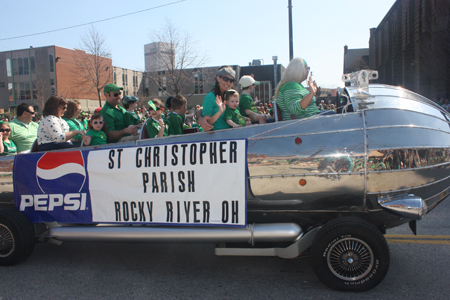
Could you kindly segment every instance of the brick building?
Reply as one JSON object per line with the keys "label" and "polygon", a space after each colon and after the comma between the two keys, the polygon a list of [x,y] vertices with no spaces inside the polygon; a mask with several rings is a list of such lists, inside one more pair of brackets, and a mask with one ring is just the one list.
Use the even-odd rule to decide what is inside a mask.
{"label": "brick building", "polygon": [[[63,96],[70,100],[80,100],[82,109],[92,111],[99,106],[98,94],[92,82],[83,82],[82,77],[83,71],[79,69],[79,64],[87,64],[93,61],[93,56],[77,49],[73,50],[57,46],[40,47],[0,52],[0,108],[6,109],[17,106],[22,103],[28,103],[34,106],[37,111],[41,112],[45,101],[53,94],[58,94]],[[100,82],[112,82],[112,62],[111,58],[105,57],[101,57],[100,74]],[[104,101],[104,96],[101,92],[100,94]]]}
{"label": "brick building", "polygon": [[383,83],[401,86],[428,97],[445,97],[450,98],[450,0],[397,0],[377,27],[370,30],[369,54],[370,58],[370,68],[379,71],[378,83]]}

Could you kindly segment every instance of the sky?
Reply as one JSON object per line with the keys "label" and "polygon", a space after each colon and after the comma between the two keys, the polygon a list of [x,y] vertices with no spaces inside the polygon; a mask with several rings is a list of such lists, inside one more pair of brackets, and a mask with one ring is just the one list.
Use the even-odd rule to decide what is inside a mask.
{"label": "sky", "polygon": [[[86,34],[91,25],[77,26],[83,24],[108,19],[94,24],[95,28],[102,34],[111,53],[114,66],[140,71],[144,71],[144,44],[153,42],[150,37],[151,32],[160,31],[168,18],[178,28],[187,32],[197,44],[199,52],[207,54],[208,60],[204,66],[239,65],[246,66],[254,59],[262,59],[265,64],[273,64],[272,56],[278,56],[278,62],[287,67],[289,60],[289,35],[288,0],[130,0],[126,1],[110,0],[81,0],[75,1],[59,0],[17,0],[15,1],[3,1],[0,22],[0,51],[4,51],[54,45],[72,49],[81,48],[81,37]],[[312,1],[292,0],[293,38],[294,57],[300,57],[306,60],[318,85],[325,88],[332,88],[342,86],[343,54],[344,46],[348,45],[349,49],[369,48],[370,28],[377,27],[396,0],[318,0]],[[13,39],[8,38],[39,33],[49,31],[54,32]],[[114,17],[143,10],[147,11],[118,18]],[[76,27],[64,30],[53,31],[72,26]]]}

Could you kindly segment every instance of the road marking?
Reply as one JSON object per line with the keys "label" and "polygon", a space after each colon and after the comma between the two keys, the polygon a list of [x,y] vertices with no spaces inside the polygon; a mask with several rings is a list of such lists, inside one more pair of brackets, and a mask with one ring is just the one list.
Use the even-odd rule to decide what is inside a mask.
{"label": "road marking", "polygon": [[426,244],[433,244],[450,245],[450,235],[412,235],[390,234],[386,234],[385,237],[388,243],[403,243]]}

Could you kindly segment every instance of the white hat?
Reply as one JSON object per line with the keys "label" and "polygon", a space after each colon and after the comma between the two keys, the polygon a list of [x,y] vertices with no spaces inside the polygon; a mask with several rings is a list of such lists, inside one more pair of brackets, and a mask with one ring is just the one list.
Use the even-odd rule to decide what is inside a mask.
{"label": "white hat", "polygon": [[239,82],[241,88],[245,88],[251,86],[252,84],[257,85],[261,84],[260,83],[259,81],[255,81],[253,77],[246,75],[244,76],[242,76]]}

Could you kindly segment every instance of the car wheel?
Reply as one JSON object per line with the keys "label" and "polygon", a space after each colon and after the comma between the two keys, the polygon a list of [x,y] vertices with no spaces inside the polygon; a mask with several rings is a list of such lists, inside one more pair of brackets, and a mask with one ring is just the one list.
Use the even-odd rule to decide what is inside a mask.
{"label": "car wheel", "polygon": [[35,244],[35,236],[33,224],[21,213],[13,209],[5,209],[0,211],[0,266],[7,266],[16,264],[26,259],[33,252]]}
{"label": "car wheel", "polygon": [[389,248],[385,239],[381,232],[372,224],[362,219],[353,217],[345,217],[330,221],[318,232],[313,242],[311,249],[311,259],[312,265],[317,276],[324,284],[333,289],[345,291],[366,291],[378,285],[383,279],[388,271],[390,260]]}

